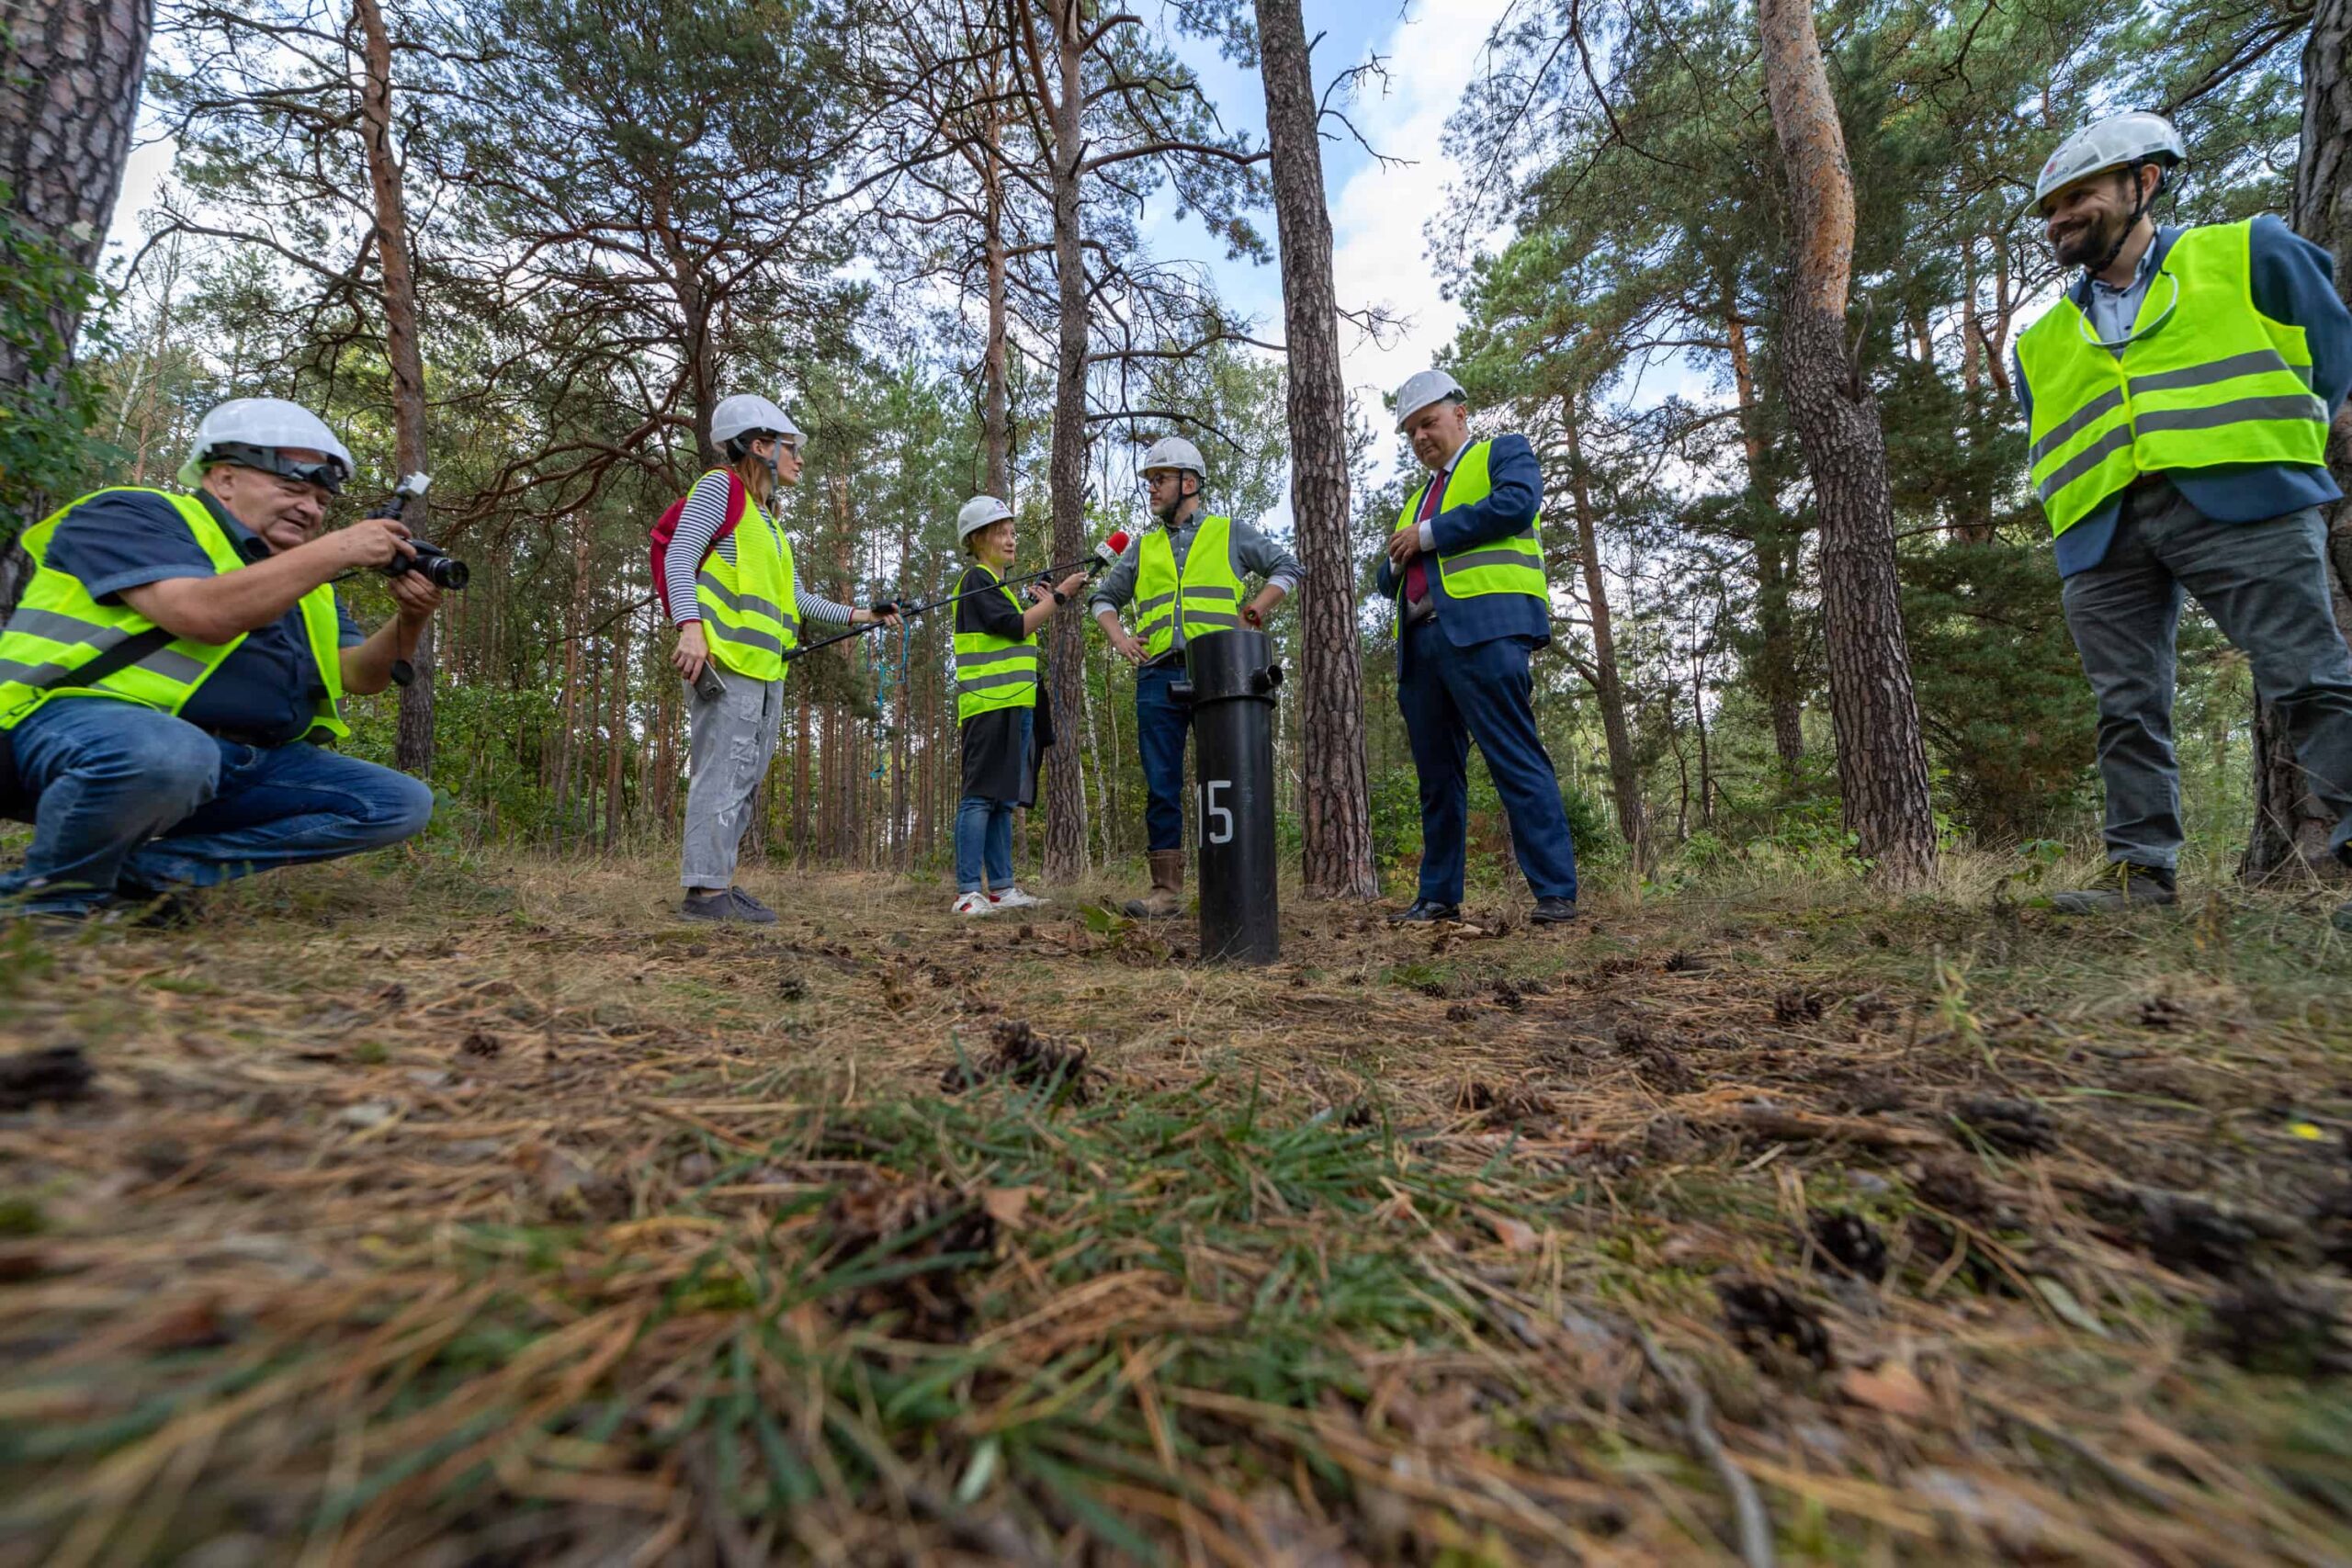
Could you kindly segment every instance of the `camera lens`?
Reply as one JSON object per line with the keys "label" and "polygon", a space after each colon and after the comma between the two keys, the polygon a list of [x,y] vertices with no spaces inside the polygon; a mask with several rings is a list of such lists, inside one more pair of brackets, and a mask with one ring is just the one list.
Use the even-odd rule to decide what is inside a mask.
{"label": "camera lens", "polygon": [[443,556],[424,564],[424,570],[436,587],[451,591],[460,591],[466,588],[469,576],[469,570],[464,561]]}

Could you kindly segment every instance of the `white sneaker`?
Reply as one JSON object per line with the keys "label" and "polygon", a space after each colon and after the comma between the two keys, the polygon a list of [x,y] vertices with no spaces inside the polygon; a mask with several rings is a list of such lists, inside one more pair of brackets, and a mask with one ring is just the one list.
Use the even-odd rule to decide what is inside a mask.
{"label": "white sneaker", "polygon": [[993,903],[999,908],[1018,908],[1044,907],[1047,901],[1023,892],[1016,886],[1008,887],[1001,893],[993,893],[989,896]]}
{"label": "white sneaker", "polygon": [[996,907],[985,893],[971,892],[961,894],[956,899],[953,907],[953,912],[959,916],[986,916],[994,913]]}

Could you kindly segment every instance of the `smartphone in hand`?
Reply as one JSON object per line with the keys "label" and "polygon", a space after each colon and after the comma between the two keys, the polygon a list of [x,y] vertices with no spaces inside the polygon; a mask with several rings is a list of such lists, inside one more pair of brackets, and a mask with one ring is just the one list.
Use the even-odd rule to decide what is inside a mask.
{"label": "smartphone in hand", "polygon": [[693,681],[693,688],[696,694],[707,702],[717,702],[725,695],[726,686],[714,661],[707,660]]}

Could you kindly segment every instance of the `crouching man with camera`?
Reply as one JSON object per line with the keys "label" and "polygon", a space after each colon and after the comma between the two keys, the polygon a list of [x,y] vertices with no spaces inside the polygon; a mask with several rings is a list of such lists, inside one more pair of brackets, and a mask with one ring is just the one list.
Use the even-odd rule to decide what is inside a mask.
{"label": "crouching man with camera", "polygon": [[[341,697],[383,691],[441,601],[402,523],[382,516],[322,534],[327,504],[352,475],[352,457],[315,414],[278,399],[238,399],[212,410],[177,477],[192,494],[130,487],[100,490],[72,502],[22,536],[37,569],[18,608],[0,631],[0,808],[36,826],[25,865],[0,877],[0,919],[17,913],[72,922],[118,910],[151,913],[176,889],[204,887],[279,865],[334,858],[393,844],[422,831],[432,812],[432,792],[415,778],[313,744],[349,734],[339,714]],[[389,571],[397,616],[368,637],[343,614],[331,582],[362,568]]]}

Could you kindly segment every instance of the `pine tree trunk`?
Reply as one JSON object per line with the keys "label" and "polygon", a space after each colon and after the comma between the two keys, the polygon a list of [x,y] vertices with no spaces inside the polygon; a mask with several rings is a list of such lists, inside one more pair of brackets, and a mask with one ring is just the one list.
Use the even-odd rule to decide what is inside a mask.
{"label": "pine tree trunk", "polygon": [[795,744],[796,782],[794,793],[793,829],[796,863],[804,866],[808,863],[810,852],[811,751],[810,705],[804,687],[797,705]]}
{"label": "pine tree trunk", "polygon": [[[1053,113],[1052,186],[1053,242],[1060,311],[1049,481],[1052,513],[1051,560],[1072,560],[1082,552],[1087,439],[1085,395],[1089,321],[1083,259],[1080,202],[1081,114],[1084,99],[1081,62],[1086,14],[1081,0],[1057,0],[1053,10],[1059,80]],[[1046,837],[1042,875],[1046,883],[1074,882],[1088,869],[1079,737],[1083,723],[1080,706],[1084,616],[1066,615],[1052,618],[1048,687],[1054,731],[1062,740],[1047,751],[1045,773]]]}
{"label": "pine tree trunk", "polygon": [[1756,682],[1769,711],[1783,787],[1794,787],[1803,757],[1802,694],[1796,671],[1795,637],[1791,601],[1795,553],[1788,526],[1772,502],[1764,469],[1766,449],[1747,337],[1747,326],[1728,279],[1724,287],[1724,307],[1746,467],[1750,536],[1756,564],[1759,643]]}
{"label": "pine tree trunk", "polygon": [[1586,589],[1594,648],[1594,689],[1600,709],[1611,772],[1611,792],[1621,831],[1637,868],[1648,868],[1648,834],[1639,770],[1632,746],[1614,637],[1613,620],[1598,539],[1597,521],[1591,501],[1589,476],[1581,450],[1579,412],[1574,392],[1563,396],[1563,413],[1572,474],[1571,495],[1576,521],[1578,555]]}
{"label": "pine tree trunk", "polygon": [[[152,26],[153,0],[10,0],[0,18],[0,180],[12,218],[71,259],[85,274],[94,274],[110,224],[130,141]],[[0,389],[10,391],[55,378],[56,367],[0,339]],[[30,560],[17,547],[13,523],[0,542],[0,621],[13,608],[30,573]],[[49,308],[49,334],[69,363],[85,301],[79,290],[61,290]],[[40,515],[49,498],[20,494],[16,501],[28,521]]]}
{"label": "pine tree trunk", "polygon": [[560,706],[561,724],[555,772],[553,820],[558,849],[562,846],[569,819],[569,805],[574,759],[578,750],[578,687],[582,646],[586,626],[587,536],[585,521],[574,519],[573,575],[566,619],[565,659]]}
{"label": "pine tree trunk", "polygon": [[1899,886],[1922,879],[1933,866],[1934,842],[1928,769],[1901,614],[1883,434],[1878,410],[1848,355],[1845,318],[1854,233],[1853,195],[1844,142],[1808,0],[1760,0],[1758,16],[1771,117],[1788,174],[1794,254],[1782,340],[1790,408],[1815,486],[1821,522],[1824,629],[1846,826],[1882,880]]}
{"label": "pine tree trunk", "polygon": [[[153,0],[11,0],[0,30],[0,183],[8,186],[8,206],[18,221],[55,246],[85,272],[94,272],[109,229],[132,132],[153,17]],[[59,340],[70,346],[80,323],[77,299],[58,300],[50,322]],[[0,342],[0,386],[21,386],[28,370],[17,349]]]}
{"label": "pine tree trunk", "polygon": [[1008,261],[1004,228],[1003,179],[1001,160],[1001,122],[996,111],[990,109],[982,172],[985,193],[984,234],[988,331],[983,360],[985,491],[1009,502],[1011,459],[1008,338]]}
{"label": "pine tree trunk", "polygon": [[628,733],[628,693],[629,673],[628,645],[625,634],[617,633],[612,640],[614,670],[606,777],[606,805],[603,847],[608,854],[617,849],[625,808],[624,771],[625,749]]}
{"label": "pine tree trunk", "polygon": [[1693,720],[1698,750],[1700,819],[1702,827],[1712,827],[1713,776],[1709,733],[1703,704],[1707,687],[1702,656],[1694,652],[1692,663],[1693,685]]}
{"label": "pine tree trunk", "polygon": [[1306,574],[1298,592],[1299,703],[1304,747],[1316,764],[1305,772],[1301,793],[1304,887],[1310,897],[1370,899],[1378,894],[1372,852],[1368,773],[1363,737],[1363,700],[1353,569],[1349,554],[1350,491],[1347,445],[1348,405],[1341,369],[1332,266],[1332,233],[1320,156],[1319,117],[1300,0],[1256,0],[1288,345],[1287,403],[1295,546]]}
{"label": "pine tree trunk", "polygon": [[[2333,254],[2336,287],[2352,302],[2352,0],[2320,0],[2303,57],[2303,114],[2291,215],[2294,230]],[[2285,872],[2325,863],[2334,821],[2311,795],[2279,716],[2256,697],[2254,748],[2254,819],[2240,874],[2249,881],[2260,881]],[[2337,502],[2329,511],[2328,540],[2335,619],[2348,639],[2352,639],[2352,502]],[[2336,415],[2327,446],[2329,465],[2340,488],[2352,495],[2352,402]]]}
{"label": "pine tree trunk", "polygon": [[[401,475],[426,471],[426,412],[416,297],[401,169],[391,138],[391,47],[378,0],[354,0],[354,14],[362,36],[361,130],[370,182],[391,389],[396,461]],[[427,621],[408,657],[413,678],[400,690],[394,766],[418,776],[430,773],[435,742],[434,668],[435,625]],[[426,502],[420,498],[408,501],[402,520],[419,536],[431,537]]]}

